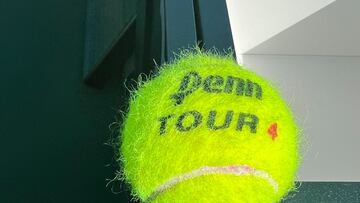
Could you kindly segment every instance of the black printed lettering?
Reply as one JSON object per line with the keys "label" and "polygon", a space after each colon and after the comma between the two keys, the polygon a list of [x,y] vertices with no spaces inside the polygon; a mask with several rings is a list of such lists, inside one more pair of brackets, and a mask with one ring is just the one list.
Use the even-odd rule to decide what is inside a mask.
{"label": "black printed lettering", "polygon": [[223,124],[219,126],[217,126],[215,125],[216,121],[217,113],[216,111],[210,111],[208,120],[207,124],[209,129],[215,130],[224,129],[229,127],[232,120],[233,115],[233,111],[229,111],[227,112],[224,120],[225,120]]}
{"label": "black printed lettering", "polygon": [[171,115],[167,115],[169,116],[162,117],[159,119],[160,123],[160,128],[159,132],[160,130],[160,135],[162,135],[166,132],[167,122],[168,120],[174,116],[173,114]]}
{"label": "black printed lettering", "polygon": [[231,94],[233,91],[233,87],[235,82],[236,84],[236,94],[238,95],[242,95],[244,94],[245,86],[245,81],[242,79],[236,77],[230,76],[228,76],[224,90],[225,93],[227,93]]}
{"label": "black printed lettering", "polygon": [[246,125],[249,127],[250,127],[250,132],[252,133],[256,133],[257,131],[257,127],[259,120],[257,116],[252,114],[240,113],[237,125],[237,129],[238,131],[242,131],[243,130],[243,126]]}
{"label": "black printed lettering", "polygon": [[207,77],[204,82],[204,89],[206,92],[213,93],[220,93],[222,91],[221,87],[222,87],[224,83],[224,79],[220,76],[216,75],[215,76],[211,75]]}
{"label": "black printed lettering", "polygon": [[[189,131],[195,128],[201,124],[202,120],[202,115],[197,111],[189,111],[180,115],[178,119],[176,124],[176,128],[180,131],[184,132],[185,131]],[[193,122],[188,126],[184,126],[184,120],[189,116],[193,117]]]}
{"label": "black printed lettering", "polygon": [[246,88],[245,95],[249,97],[252,97],[254,93],[254,88],[255,90],[255,94],[257,99],[262,99],[262,90],[261,86],[256,83],[253,82],[249,80],[247,80],[246,84]]}
{"label": "black printed lettering", "polygon": [[190,95],[191,94],[198,89],[201,85],[202,79],[201,81],[201,76],[196,72],[189,72],[183,79],[178,90],[179,92],[173,95],[171,95],[171,99],[174,99],[175,101],[175,105],[179,105],[182,103],[186,96]]}

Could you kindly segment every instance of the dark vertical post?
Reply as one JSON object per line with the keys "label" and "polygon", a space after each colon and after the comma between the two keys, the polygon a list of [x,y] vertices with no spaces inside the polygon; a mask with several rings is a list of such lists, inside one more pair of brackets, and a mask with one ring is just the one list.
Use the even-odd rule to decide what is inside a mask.
{"label": "dark vertical post", "polygon": [[163,17],[165,21],[165,32],[166,38],[165,36],[166,41],[165,48],[166,60],[171,60],[174,56],[174,52],[178,52],[180,48],[188,48],[189,46],[193,46],[197,43],[195,21],[195,16],[194,9],[193,0],[165,0],[165,11]]}
{"label": "dark vertical post", "polygon": [[234,52],[234,46],[227,7],[225,0],[194,0],[194,4],[196,16],[196,21],[197,37],[200,44],[203,48],[208,49],[215,47],[217,49],[221,51],[227,51],[230,47]]}
{"label": "dark vertical post", "polygon": [[137,21],[136,52],[137,64],[137,68],[143,72],[147,72],[154,67],[155,64],[161,64],[174,58],[173,53],[178,51],[181,48],[186,48],[195,45],[197,40],[196,37],[194,6],[192,0],[184,0],[180,1],[176,0],[141,0],[139,3]]}
{"label": "dark vertical post", "polygon": [[162,45],[165,37],[164,32],[161,13],[164,11],[163,7],[162,0],[139,0],[138,5],[137,11],[136,28],[135,54],[136,60],[136,74],[143,72],[147,73],[154,67],[155,63],[161,64],[163,61]]}

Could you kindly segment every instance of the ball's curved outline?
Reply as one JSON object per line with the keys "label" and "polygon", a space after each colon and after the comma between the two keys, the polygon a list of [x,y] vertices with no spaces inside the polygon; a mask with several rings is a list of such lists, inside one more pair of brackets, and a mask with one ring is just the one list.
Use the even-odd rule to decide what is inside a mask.
{"label": "ball's curved outline", "polygon": [[[232,58],[228,55],[229,56],[221,56],[211,52],[203,52],[200,50],[195,49],[194,52],[189,50],[185,50],[179,54],[178,58],[169,64],[164,64],[158,68],[157,72],[153,72],[148,76],[144,77],[140,77],[136,88],[132,88],[131,93],[131,101],[134,101],[141,97],[143,92],[143,88],[147,88],[150,83],[153,79],[158,80],[158,76],[163,77],[160,75],[168,73],[174,70],[182,63],[186,65],[184,66],[191,71],[191,69],[200,67],[204,66],[208,66],[212,68],[216,66],[222,67],[220,66],[239,66],[235,62],[231,62]],[[153,185],[152,188],[147,188],[147,191],[141,188],[133,187],[132,193],[135,199],[142,201],[148,202],[157,201],[156,199],[161,199],[163,198],[158,196],[163,193],[166,197],[169,194],[164,194],[165,192],[169,193],[172,187],[178,187],[177,184],[170,185],[174,179],[185,176],[190,173],[195,173],[200,170],[209,167],[229,167],[233,164],[239,164],[238,167],[245,166],[244,164],[248,164],[248,166],[253,166],[262,170],[267,169],[256,165],[256,166],[251,163],[231,163],[232,162],[221,165],[214,165],[210,164],[198,165],[197,168],[192,168],[182,171],[180,171],[162,179],[162,180]],[[269,169],[267,172],[263,171],[267,175],[272,174],[270,177],[275,179],[279,182],[275,182],[278,186],[278,193],[274,192],[275,197],[270,197],[277,200],[285,195],[292,189],[293,189],[293,185],[281,186],[285,184],[283,184],[282,180],[278,179],[277,174],[273,174]],[[275,87],[270,83],[260,76],[245,68],[240,66],[241,69],[246,71],[248,75],[244,78],[251,77],[258,78],[264,82],[272,92],[272,94],[279,96],[281,101],[281,95]],[[129,184],[134,187],[134,179],[130,179],[127,172],[123,165],[123,171],[122,178]],[[126,158],[122,153],[119,159],[125,166]],[[295,140],[300,133],[296,126],[296,121],[295,124]],[[294,157],[296,168],[297,168],[299,160],[298,154]],[[166,89],[162,93],[162,95],[167,96],[170,89]],[[219,178],[214,171],[214,173],[204,174],[196,177],[208,175],[214,175]],[[274,141],[277,136],[276,132],[271,138]],[[191,183],[196,176],[187,179]],[[124,122],[120,131],[123,131],[125,127]],[[192,63],[189,67],[188,61],[196,64],[195,67]],[[187,62],[183,63],[183,58],[186,58]],[[123,140],[120,140],[121,146],[123,146]],[[267,133],[272,134],[273,132],[268,130]],[[153,173],[148,173],[149,177],[152,176]],[[285,108],[289,107],[284,102]],[[289,119],[294,119],[291,114]],[[268,183],[264,182],[266,184],[270,183],[269,187],[271,184],[269,180]],[[183,187],[183,184],[180,184],[179,187]],[[125,120],[129,117],[124,116]],[[297,151],[299,147],[295,147]],[[260,179],[259,177],[251,176]],[[142,169],[148,168],[146,166]],[[264,180],[266,181],[266,178],[262,178]],[[228,174],[231,175],[237,175],[235,174]],[[282,104],[282,101],[278,102]],[[159,195],[153,195],[157,193]],[[290,178],[293,180],[295,178]],[[296,140],[293,142],[297,142]],[[265,177],[266,175],[262,175]],[[183,183],[186,185],[187,183]],[[204,63],[203,58],[205,61]]]}

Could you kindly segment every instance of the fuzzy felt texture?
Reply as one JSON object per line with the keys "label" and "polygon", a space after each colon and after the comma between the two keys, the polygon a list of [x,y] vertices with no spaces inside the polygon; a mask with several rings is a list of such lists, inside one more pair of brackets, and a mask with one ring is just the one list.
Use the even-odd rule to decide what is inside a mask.
{"label": "fuzzy felt texture", "polygon": [[298,142],[299,131],[292,113],[274,86],[258,75],[240,66],[229,56],[221,56],[196,50],[182,52],[177,60],[170,64],[166,64],[159,68],[158,73],[140,84],[137,90],[133,92],[121,131],[120,141],[121,145],[120,152],[124,178],[131,185],[134,196],[144,202],[277,202],[294,187],[294,180],[299,163]]}

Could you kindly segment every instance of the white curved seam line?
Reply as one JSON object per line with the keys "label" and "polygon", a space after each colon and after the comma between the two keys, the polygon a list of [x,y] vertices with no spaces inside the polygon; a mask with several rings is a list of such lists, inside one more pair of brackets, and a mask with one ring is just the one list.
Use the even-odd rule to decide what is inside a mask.
{"label": "white curved seam line", "polygon": [[149,197],[145,202],[150,202],[154,200],[158,196],[163,193],[167,190],[184,181],[198,177],[206,175],[216,174],[229,175],[235,175],[239,176],[244,175],[250,175],[261,178],[267,181],[273,188],[276,193],[278,190],[278,184],[266,171],[258,170],[248,166],[235,166],[213,167],[208,167],[206,166],[199,169],[196,169],[190,172],[179,175],[172,178],[168,181],[158,187]]}

